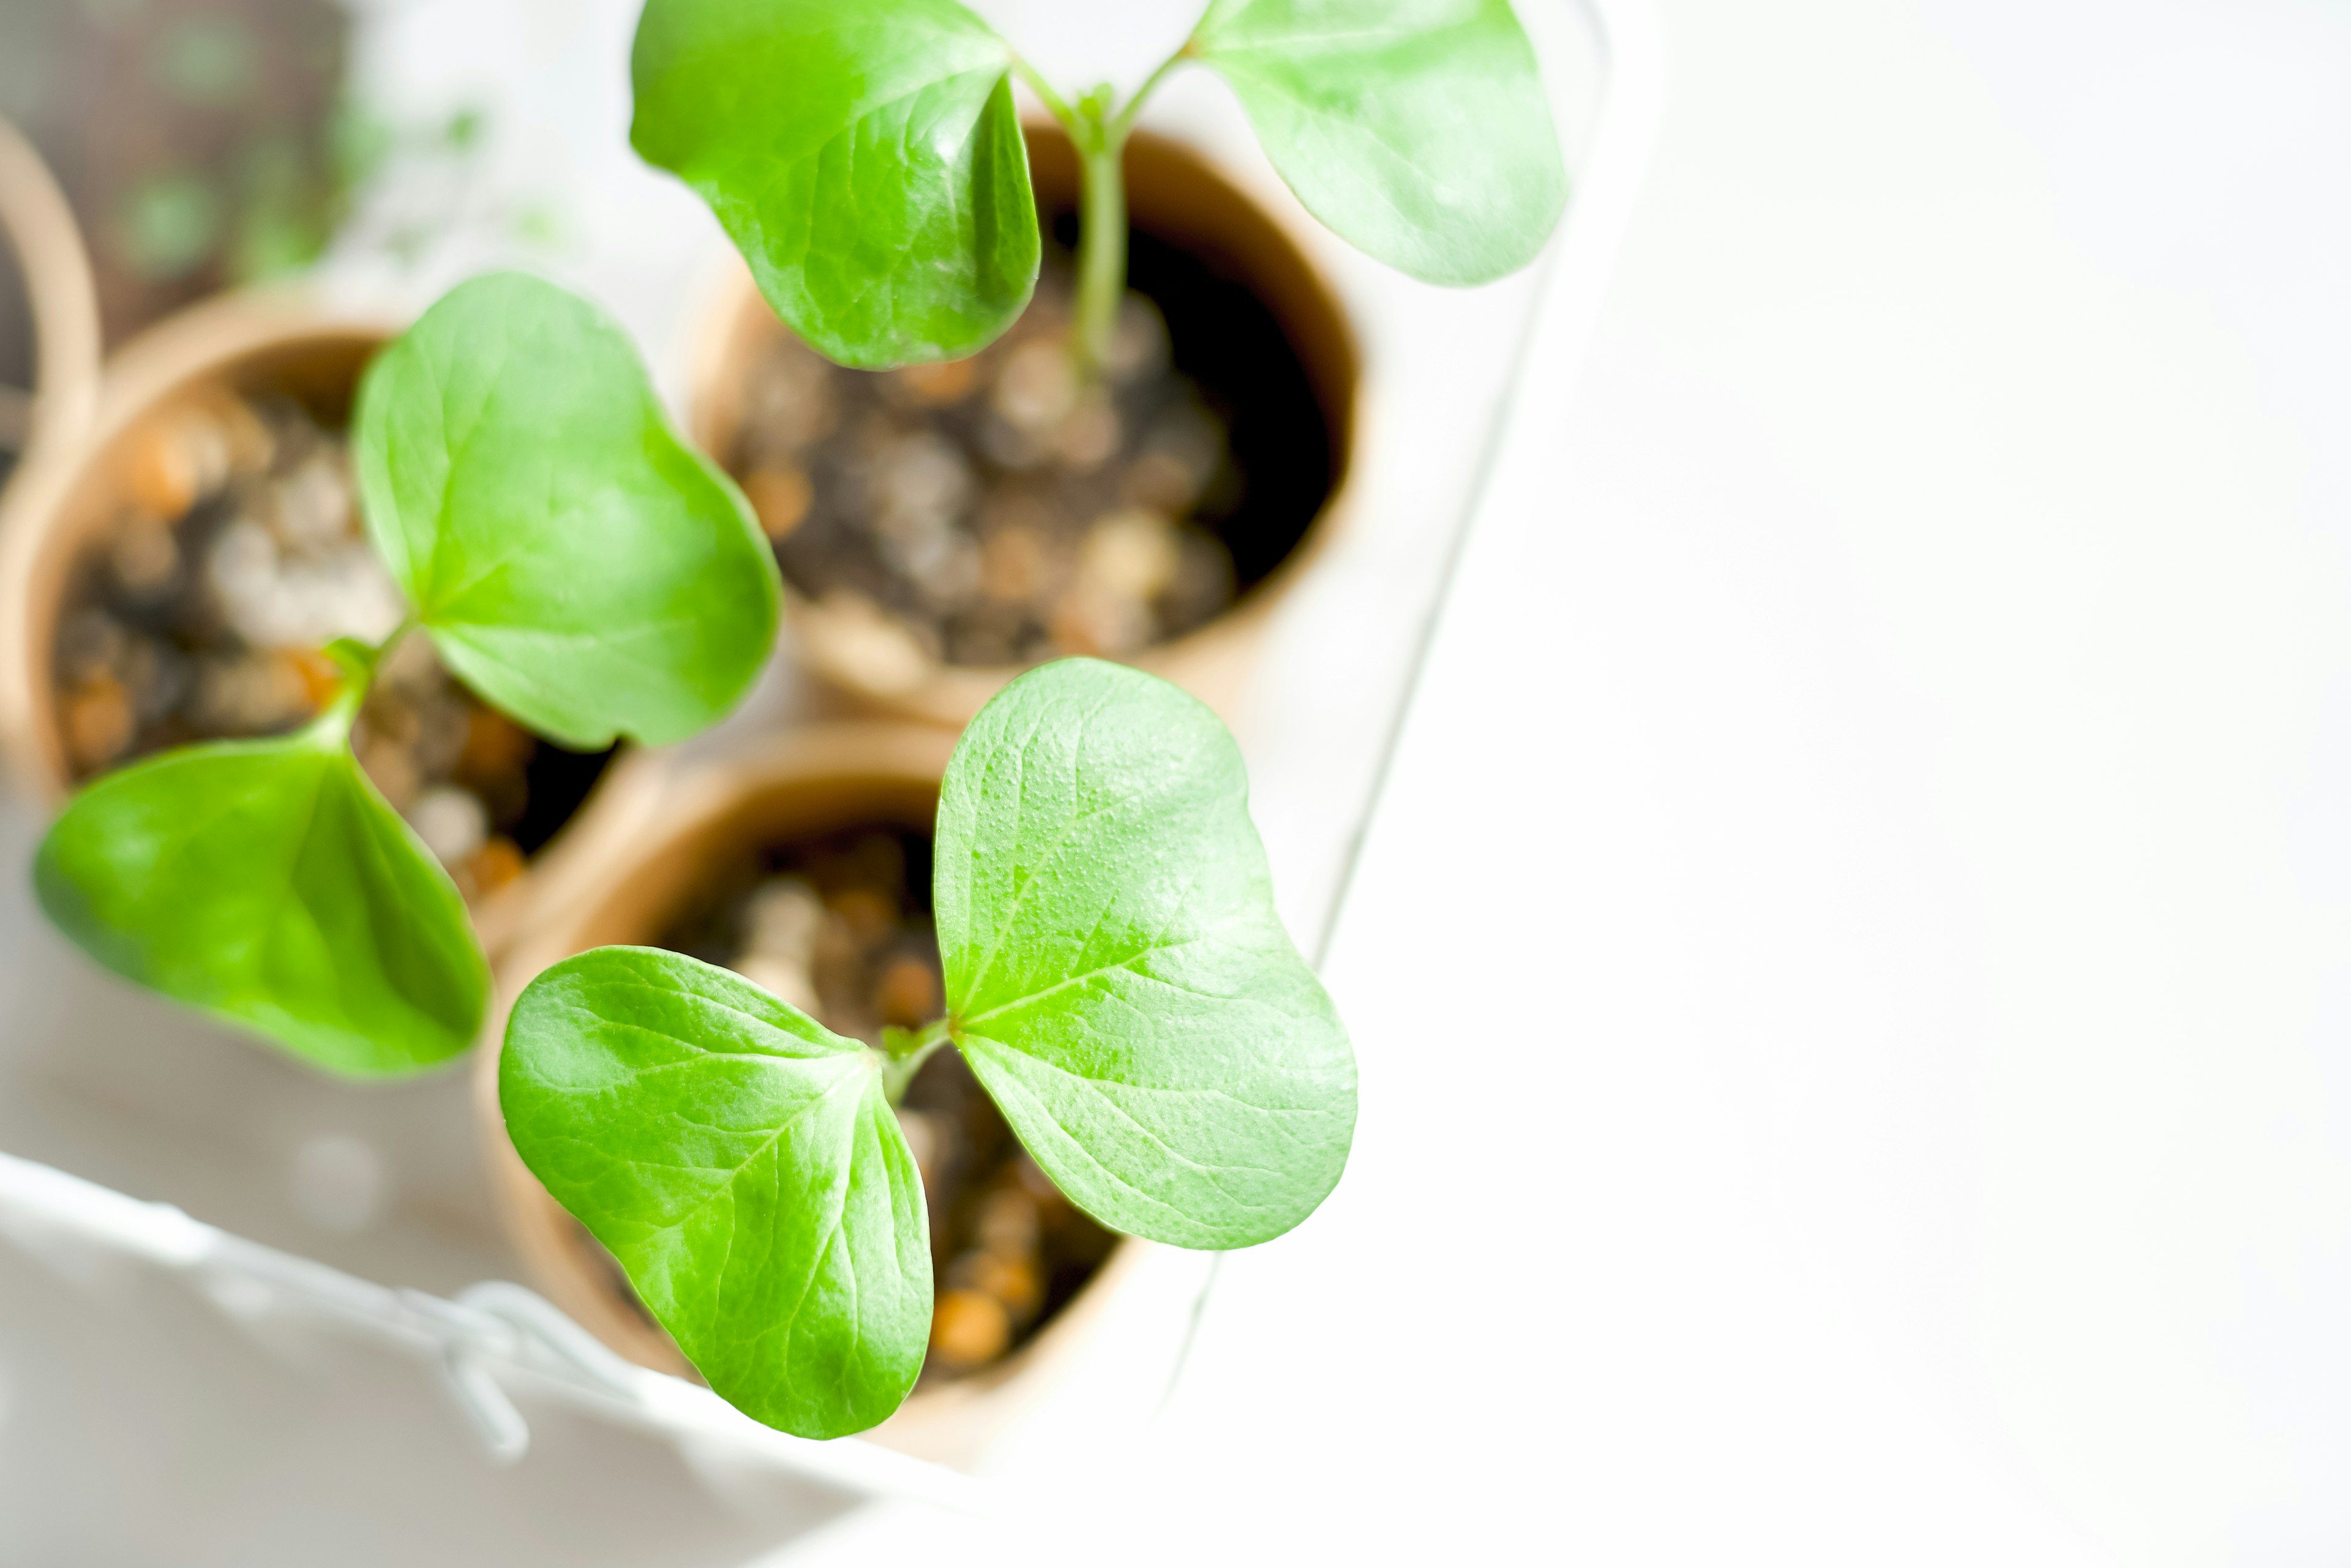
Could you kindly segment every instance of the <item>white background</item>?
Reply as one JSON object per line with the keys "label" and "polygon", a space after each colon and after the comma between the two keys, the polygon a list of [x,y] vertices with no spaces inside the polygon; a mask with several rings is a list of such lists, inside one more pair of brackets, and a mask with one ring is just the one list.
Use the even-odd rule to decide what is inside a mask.
{"label": "white background", "polygon": [[[783,1550],[777,1562],[1481,1561],[1615,1563],[2322,1564],[2351,1559],[2351,8],[2303,0],[1656,0],[1667,83],[1656,141],[1588,358],[1530,402],[1455,589],[1330,968],[1364,1069],[1357,1158],[1332,1202],[1297,1234],[1229,1263],[1183,1393],[1148,1439],[1014,1476],[1052,1489],[1051,1508],[992,1530],[880,1510]],[[384,1434],[377,1507],[407,1540],[430,1541],[428,1511]],[[528,1467],[487,1509],[518,1530],[561,1495]],[[0,1386],[40,1392],[42,1366],[24,1358]],[[481,71],[530,40],[485,36]],[[266,1561],[221,1526],[220,1560]]]}
{"label": "white background", "polygon": [[1364,1543],[1483,1534],[1575,1562],[2339,1563],[2351,1557],[2351,1055],[2344,988],[2351,872],[2346,420],[2351,402],[2351,12],[2314,3],[1664,3],[1667,108],[1593,359],[1559,424],[1550,494],[1487,522],[1460,580],[1337,953],[1333,981],[1365,1047],[1365,1161],[1322,1228],[1262,1265],[1307,1396],[1268,1436],[1332,1505],[1321,1522]]}
{"label": "white background", "polygon": [[1551,1561],[1600,1563],[2338,1563],[2351,1557],[2351,1060],[2345,977],[2351,893],[2351,585],[2344,553],[2351,482],[2351,11],[2284,0],[1662,0],[1668,83],[1660,136],[1588,366],[1486,517],[1458,582],[1331,970],[1364,1061],[1359,1156],[1335,1199],[1299,1234],[1237,1261],[1162,1450],[1113,1484],[1120,1550],[1196,1560]]}

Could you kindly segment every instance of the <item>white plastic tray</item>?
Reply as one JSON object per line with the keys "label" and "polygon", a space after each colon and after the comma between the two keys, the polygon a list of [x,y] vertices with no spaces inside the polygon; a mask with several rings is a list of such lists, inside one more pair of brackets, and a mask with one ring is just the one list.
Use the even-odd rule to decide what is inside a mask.
{"label": "white plastic tray", "polygon": [[[0,986],[14,1005],[0,1033],[0,1149],[131,1197],[177,1205],[195,1228],[15,1163],[1,1166],[0,1301],[0,1561],[174,1562],[732,1563],[831,1519],[861,1494],[969,1500],[953,1484],[848,1444],[826,1458],[744,1431],[665,1380],[621,1385],[491,1321],[360,1281],[440,1297],[516,1273],[482,1182],[464,1074],[364,1092],[329,1082],[95,974],[42,925],[21,874],[40,825],[13,801],[0,811]],[[1597,305],[1655,112],[1655,52],[1638,0],[1521,0],[1543,57],[1577,186],[1565,225],[1537,269],[1475,294],[1424,288],[1327,242],[1320,252],[1362,332],[1367,392],[1354,520],[1277,621],[1259,681],[1238,724],[1286,917],[1311,953],[1328,932],[1447,568],[1496,457],[1520,376],[1563,385]],[[418,160],[358,216],[325,280],[345,300],[413,307],[483,265],[528,264],[594,291],[636,329],[666,391],[680,396],[705,281],[725,265],[724,243],[697,203],[627,152],[625,57],[635,1],[395,0],[361,12],[360,91],[417,124],[481,107],[488,135],[472,167]],[[1205,1273],[1197,1257],[1168,1252],[1113,1315],[1080,1368],[999,1458],[1014,1480],[1151,1411],[1173,1367]],[[1131,80],[1183,30],[1185,5],[1098,7],[1065,0],[982,5],[1052,72],[1051,39]],[[1269,203],[1290,203],[1219,83],[1195,72],[1173,80],[1144,121],[1209,148]],[[713,747],[789,717],[802,697],[782,667]],[[504,1385],[531,1436],[528,1455],[501,1467],[498,1397],[452,1400],[452,1385]],[[396,262],[381,241],[421,214],[448,222],[446,235],[414,263]],[[311,1259],[350,1278],[303,1270],[287,1260]]]}

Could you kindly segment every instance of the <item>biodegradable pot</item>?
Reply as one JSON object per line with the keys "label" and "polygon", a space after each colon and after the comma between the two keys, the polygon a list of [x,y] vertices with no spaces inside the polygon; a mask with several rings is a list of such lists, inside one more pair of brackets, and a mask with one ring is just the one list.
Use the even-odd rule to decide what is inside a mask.
{"label": "biodegradable pot", "polygon": [[90,262],[68,203],[38,154],[9,123],[0,120],[0,238],[14,254],[29,309],[34,342],[36,381],[17,452],[20,468],[32,465],[43,453],[66,443],[87,423],[95,407],[99,370],[100,328]]}
{"label": "biodegradable pot", "polygon": [[[21,784],[46,805],[59,804],[73,789],[54,690],[54,644],[74,572],[90,542],[113,520],[130,490],[131,463],[142,442],[184,410],[232,393],[283,392],[333,421],[347,417],[361,371],[400,329],[387,320],[326,316],[291,294],[228,295],[185,311],[139,336],[109,363],[97,413],[85,430],[21,472],[8,497],[8,526],[0,536],[0,744]],[[563,832],[530,859],[522,875],[472,906],[480,940],[494,956],[506,944],[527,905],[530,884],[566,852]],[[625,750],[596,782],[595,792],[638,793],[654,787],[643,758]]]}
{"label": "biodegradable pot", "polygon": [[[1238,279],[1270,309],[1303,372],[1328,433],[1330,481],[1320,509],[1278,565],[1246,588],[1232,606],[1189,632],[1141,651],[1126,661],[1175,681],[1229,716],[1272,612],[1344,521],[1361,389],[1354,338],[1332,291],[1296,236],[1193,151],[1170,139],[1138,131],[1126,144],[1124,161],[1130,226],[1207,262],[1215,273]],[[939,661],[866,618],[831,615],[788,582],[787,632],[811,667],[851,695],[887,713],[960,727],[1023,666],[958,665]],[[729,275],[695,361],[690,428],[698,445],[724,463],[737,448],[751,371],[788,330],[770,311],[746,267],[737,265]],[[1076,208],[1081,170],[1074,149],[1058,126],[1024,125],[1039,211],[1048,220]]]}
{"label": "biodegradable pot", "polygon": [[[865,720],[813,726],[785,734],[753,754],[698,768],[661,797],[601,798],[575,827],[575,855],[536,889],[525,928],[497,966],[497,1003],[493,1039],[502,1042],[506,1018],[524,987],[543,969],[596,946],[652,944],[668,930],[710,878],[744,852],[868,824],[929,831],[955,736],[927,726]],[[614,1262],[529,1173],[507,1137],[497,1097],[498,1050],[484,1050],[476,1066],[476,1103],[489,1172],[512,1236],[544,1293],[619,1354],[653,1369],[690,1376],[693,1371],[673,1342],[644,1312]],[[869,1437],[904,1452],[949,1463],[968,1463],[1050,1383],[1150,1244],[1123,1237],[1087,1284],[1025,1343],[988,1367],[953,1381],[924,1386]]]}

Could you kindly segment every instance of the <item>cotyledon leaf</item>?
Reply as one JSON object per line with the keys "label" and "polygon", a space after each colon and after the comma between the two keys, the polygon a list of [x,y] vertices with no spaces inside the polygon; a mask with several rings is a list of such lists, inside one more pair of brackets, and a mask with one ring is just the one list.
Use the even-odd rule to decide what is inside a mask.
{"label": "cotyledon leaf", "polygon": [[1024,145],[1009,86],[1010,49],[978,16],[953,0],[647,0],[632,52],[632,143],[645,160],[678,174],[707,202],[744,256],[768,305],[802,338],[839,363],[871,369],[968,355],[996,337],[1025,308],[1038,274],[1040,243]]}
{"label": "cotyledon leaf", "polygon": [[1022,674],[986,706],[959,742],[943,784],[937,823],[934,901],[952,1036],[1033,1157],[1071,1199],[1105,1224],[1191,1248],[1231,1249],[1269,1239],[1300,1223],[1337,1183],[1350,1147],[1356,1105],[1352,1048],[1333,1006],[1277,918],[1264,852],[1248,812],[1244,766],[1228,731],[1205,706],[1154,675],[1092,660],[1064,660]]}
{"label": "cotyledon leaf", "polygon": [[1231,84],[1275,167],[1316,217],[1361,250],[1423,280],[1458,286],[1489,281],[1525,266],[1539,251],[1564,209],[1567,179],[1532,48],[1508,0],[1213,0],[1189,47]]}
{"label": "cotyledon leaf", "polygon": [[314,1064],[353,1077],[399,1077],[437,1065],[474,1044],[486,1007],[488,975],[460,894],[445,872],[367,779],[343,742],[348,716],[336,713],[287,739],[215,743],[167,753],[104,777],[76,796],[45,837],[34,868],[37,895],[49,919],[101,964],[133,981],[267,1038]]}
{"label": "cotyledon leaf", "polygon": [[534,728],[576,748],[599,748],[622,735],[654,745],[684,738],[720,718],[744,695],[766,662],[780,621],[780,581],[770,548],[731,481],[674,434],[626,336],[588,301],[539,279],[511,272],[475,278],[451,291],[369,367],[355,423],[355,457],[369,531],[444,662],[482,696]]}
{"label": "cotyledon leaf", "polygon": [[918,1172],[883,1088],[881,1054],[837,1035],[744,979],[688,956],[644,947],[604,947],[553,966],[525,988],[509,1020],[499,1073],[499,1097],[514,1145],[540,1182],[620,1260],[642,1299],[719,1395],[755,1418],[805,1437],[829,1437],[874,1426],[902,1403],[923,1363],[933,1304],[926,1213]]}

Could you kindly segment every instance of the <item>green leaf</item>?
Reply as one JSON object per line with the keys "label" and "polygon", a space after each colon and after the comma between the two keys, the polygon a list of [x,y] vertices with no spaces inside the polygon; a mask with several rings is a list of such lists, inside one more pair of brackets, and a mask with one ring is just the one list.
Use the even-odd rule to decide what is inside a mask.
{"label": "green leaf", "polygon": [[500,1069],[500,1100],[516,1149],[547,1188],[620,1260],[643,1300],[719,1395],[757,1419],[806,1437],[830,1437],[876,1425],[902,1403],[922,1364],[933,1306],[926,1213],[918,1172],[882,1088],[882,1058],[726,971],[685,956],[644,947],[602,947],[548,969],[525,989],[510,1019]]}
{"label": "green leaf", "polygon": [[945,778],[938,815],[934,901],[954,1039],[1031,1155],[1068,1196],[1105,1224],[1178,1246],[1226,1249],[1268,1240],[1301,1222],[1336,1184],[1350,1149],[1356,1104],[1353,1055],[1334,1008],[1279,922],[1261,843],[1247,812],[1245,768],[1230,735],[1207,707],[1153,675],[1092,660],[1065,660],[1029,672],[992,700],[965,733]]}
{"label": "green leaf", "polygon": [[100,963],[131,980],[261,1035],[322,1068],[357,1077],[396,1077],[427,1069],[465,1051],[478,1036],[486,1002],[488,973],[458,892],[440,865],[367,780],[343,742],[347,719],[331,716],[292,737],[206,745],[165,754],[105,777],[76,797],[45,838],[34,867],[37,895],[50,920]]}
{"label": "green leaf", "polygon": [[633,145],[645,160],[681,175],[709,204],[746,258],[771,308],[810,344],[842,364],[870,369],[969,355],[999,334],[1025,308],[1039,271],[1040,237],[1027,161],[1008,79],[1010,50],[976,15],[950,0],[647,0],[632,47]]}
{"label": "green leaf", "polygon": [[1357,247],[1417,278],[1452,286],[1487,282],[1527,265],[1538,253],[1564,209],[1567,179],[1531,47],[1507,0],[1215,0],[1194,37],[1194,51],[1231,83],[1275,167],[1313,215]]}
{"label": "green leaf", "polygon": [[370,533],[444,663],[480,695],[532,727],[574,748],[599,748],[622,735],[652,744],[681,739],[717,720],[744,695],[764,664],[779,622],[780,584],[771,550],[736,487],[671,431],[630,342],[598,309],[569,292],[521,274],[481,277],[453,290],[370,367],[360,388],[355,455]]}

